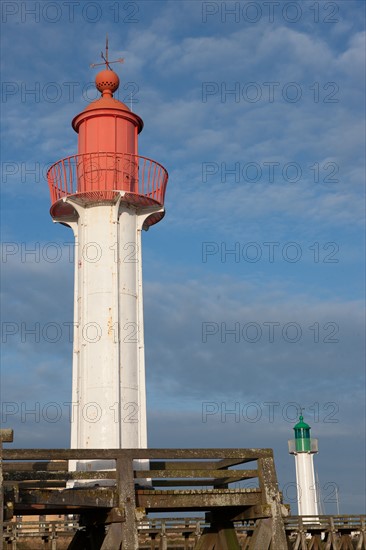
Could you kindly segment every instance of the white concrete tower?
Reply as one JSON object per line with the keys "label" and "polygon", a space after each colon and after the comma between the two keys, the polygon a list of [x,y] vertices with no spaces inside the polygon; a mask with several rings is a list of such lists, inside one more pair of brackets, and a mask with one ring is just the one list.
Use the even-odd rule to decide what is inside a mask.
{"label": "white concrete tower", "polygon": [[289,453],[295,455],[296,479],[297,489],[298,515],[317,517],[319,512],[318,509],[318,494],[315,479],[313,459],[313,455],[318,452],[318,440],[310,438],[310,426],[305,422],[300,414],[299,421],[294,427],[295,435],[295,439],[289,441]]}
{"label": "white concrete tower", "polygon": [[[119,77],[110,68],[107,49],[104,60],[107,67],[96,76],[96,86],[102,95],[72,120],[72,127],[78,134],[78,154],[58,161],[49,170],[47,176],[51,194],[51,215],[54,221],[71,227],[75,237],[74,324],[72,392],[73,414],[71,429],[71,448],[147,448],[142,282],[141,232],[161,220],[164,215],[164,198],[168,177],[166,170],[156,162],[138,155],[138,135],[143,127],[143,121],[124,104],[112,97],[119,85]],[[93,460],[93,469],[107,467],[106,463],[97,464]],[[78,463],[77,468],[84,468],[86,464]]]}

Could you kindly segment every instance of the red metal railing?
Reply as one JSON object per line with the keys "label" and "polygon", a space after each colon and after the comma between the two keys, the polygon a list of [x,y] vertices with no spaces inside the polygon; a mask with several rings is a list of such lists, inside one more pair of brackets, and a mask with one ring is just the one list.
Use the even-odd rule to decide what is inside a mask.
{"label": "red metal railing", "polygon": [[[69,195],[108,191],[123,191],[148,198],[163,206],[168,176],[166,169],[158,163],[145,157],[135,155],[103,152],[95,152],[67,157],[53,164],[47,172],[47,177],[52,204],[64,197]],[[103,192],[98,194],[103,197]]]}

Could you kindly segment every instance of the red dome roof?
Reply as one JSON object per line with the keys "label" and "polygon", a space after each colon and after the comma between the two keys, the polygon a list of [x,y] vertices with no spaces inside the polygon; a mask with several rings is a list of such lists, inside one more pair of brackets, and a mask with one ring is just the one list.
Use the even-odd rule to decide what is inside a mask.
{"label": "red dome roof", "polygon": [[113,93],[119,88],[119,77],[115,72],[109,69],[105,69],[98,73],[95,79],[96,88],[102,93],[102,96],[88,105],[82,112],[75,116],[72,122],[72,125],[75,131],[78,131],[78,121],[80,121],[80,116],[89,111],[111,109],[121,111],[127,113],[129,118],[132,117],[137,122],[138,128],[138,132],[141,132],[143,125],[142,119],[134,113],[131,110],[127,105],[113,97]]}

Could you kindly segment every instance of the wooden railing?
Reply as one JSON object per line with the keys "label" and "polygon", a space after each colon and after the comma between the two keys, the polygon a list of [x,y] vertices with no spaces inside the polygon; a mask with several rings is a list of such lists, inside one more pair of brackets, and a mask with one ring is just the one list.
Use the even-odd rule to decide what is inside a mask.
{"label": "wooden railing", "polygon": [[[299,516],[292,516],[285,518],[288,549],[328,548],[332,550],[344,548],[356,548],[360,550],[366,550],[366,534],[365,530],[366,516],[352,515],[340,516],[319,516],[316,524],[310,526],[306,519]],[[138,524],[139,550],[186,548],[191,550],[196,546],[203,531],[210,526],[204,517],[195,517],[177,518],[165,518],[145,519]],[[37,539],[39,550],[48,548],[50,541],[54,550],[65,547],[65,540],[71,541],[73,535],[79,527],[78,522],[71,520],[43,521],[24,521],[6,522],[4,532],[4,543],[12,544],[12,548],[23,547],[25,540]],[[235,522],[235,529],[241,550],[247,549],[256,527],[256,520]]]}
{"label": "wooden railing", "polygon": [[[112,450],[96,449],[3,449],[3,456],[5,481],[20,484],[26,481],[29,488],[29,481],[34,481],[33,487],[40,481],[44,488],[47,484],[54,487],[54,481],[60,481],[90,479],[119,479],[121,469],[128,470],[128,475],[131,479],[138,478],[152,478],[154,487],[176,487],[211,486],[215,488],[228,488],[229,484],[247,479],[260,478],[259,468],[243,469],[243,465],[267,459],[273,459],[272,449],[116,449]],[[115,460],[116,470],[68,471],[68,464],[69,460]],[[133,464],[135,460],[140,461],[140,465],[134,470]],[[143,463],[149,464],[150,468],[140,469]]]}

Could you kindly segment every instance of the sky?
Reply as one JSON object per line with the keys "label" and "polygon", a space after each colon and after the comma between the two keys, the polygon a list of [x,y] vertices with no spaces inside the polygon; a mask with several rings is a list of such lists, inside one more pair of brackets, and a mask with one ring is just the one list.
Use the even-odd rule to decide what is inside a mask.
{"label": "sky", "polygon": [[122,82],[116,95],[145,121],[139,139],[139,153],[163,164],[169,172],[165,218],[143,235],[144,304],[149,447],[272,447],[281,491],[296,513],[295,466],[287,446],[301,409],[320,445],[314,460],[324,513],[337,513],[337,494],[341,514],[365,513],[365,492],[364,241],[365,111],[364,98],[365,4],[360,1],[315,2],[149,1],[5,1],[1,3],[2,115],[1,165],[2,303],[2,343],[1,376],[2,426],[15,428],[14,447],[69,447],[72,339],[69,328],[73,318],[73,239],[71,229],[52,222],[49,212],[50,202],[45,173],[50,164],[77,151],[77,139],[70,120],[98,96],[93,84],[100,55],[108,32],[110,59],[124,58],[124,64],[114,66]]}

